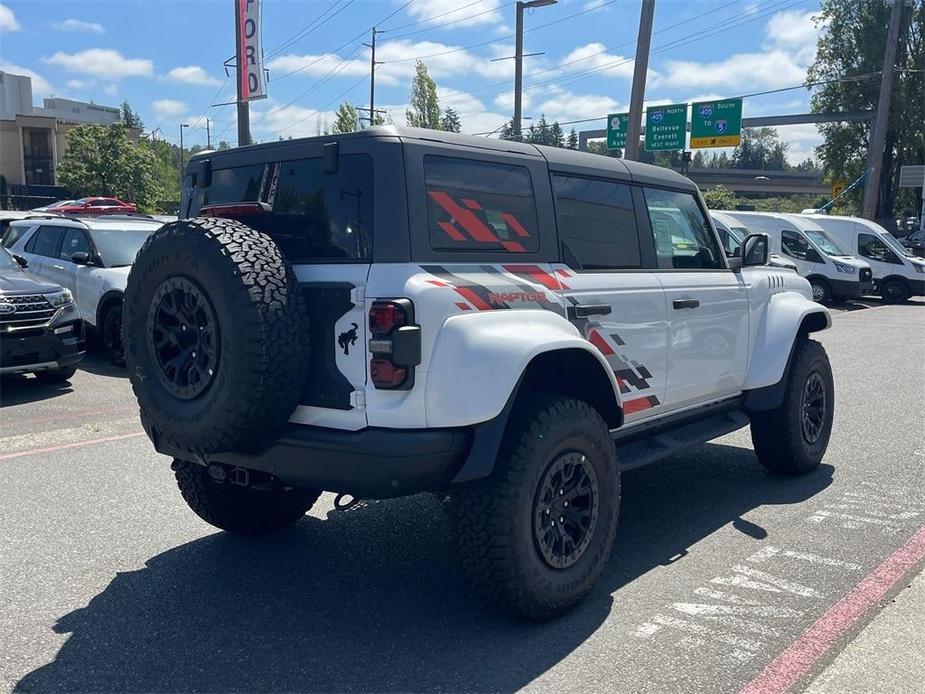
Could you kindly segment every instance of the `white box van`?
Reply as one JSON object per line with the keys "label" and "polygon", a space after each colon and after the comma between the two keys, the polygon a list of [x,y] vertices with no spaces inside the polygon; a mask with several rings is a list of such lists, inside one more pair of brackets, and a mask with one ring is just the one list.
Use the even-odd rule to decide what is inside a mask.
{"label": "white box van", "polygon": [[[750,234],[751,230],[742,223],[727,213],[710,211],[710,215],[720,239],[722,246],[728,257],[735,257],[739,255],[742,240]],[[776,253],[770,253],[768,260],[768,266],[788,269],[797,272],[796,264]]]}
{"label": "white box van", "polygon": [[874,222],[862,218],[813,214],[804,216],[819,225],[831,236],[871,266],[875,289],[887,303],[900,303],[912,296],[925,296],[925,261],[918,259],[885,229]]}
{"label": "white box van", "polygon": [[815,300],[821,303],[840,299],[860,297],[873,292],[872,270],[869,264],[850,255],[849,251],[835,241],[813,220],[796,214],[759,212],[723,211],[744,224],[751,232],[767,234],[770,238],[771,251],[784,256],[795,263],[798,273],[810,282]]}

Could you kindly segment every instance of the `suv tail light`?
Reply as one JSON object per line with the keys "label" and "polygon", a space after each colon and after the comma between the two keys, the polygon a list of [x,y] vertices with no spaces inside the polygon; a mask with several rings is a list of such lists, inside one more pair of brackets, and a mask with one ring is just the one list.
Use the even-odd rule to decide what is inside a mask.
{"label": "suv tail light", "polygon": [[421,327],[414,324],[414,307],[409,299],[388,299],[374,302],[369,313],[369,327],[371,335],[369,342],[369,350],[372,355],[370,362],[370,378],[377,389],[407,390],[413,387],[414,375],[414,367],[421,362]]}

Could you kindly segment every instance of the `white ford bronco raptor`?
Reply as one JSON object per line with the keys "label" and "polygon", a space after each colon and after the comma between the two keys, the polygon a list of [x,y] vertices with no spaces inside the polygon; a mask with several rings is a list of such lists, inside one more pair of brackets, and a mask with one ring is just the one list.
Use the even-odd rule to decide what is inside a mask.
{"label": "white ford bronco raptor", "polygon": [[205,521],[233,533],[263,533],[295,524],[325,490],[359,498],[389,498],[432,490],[448,498],[463,571],[476,590],[523,617],[549,620],[576,605],[595,583],[609,556],[619,517],[621,473],[749,425],[758,461],[774,473],[805,474],[820,464],[832,430],[834,382],[826,353],[809,335],[831,326],[828,311],[814,301],[805,278],[767,266],[768,238],[757,234],[743,240],[741,257],[726,258],[695,184],[671,170],[568,150],[425,130],[377,126],[358,133],[270,143],[196,155],[185,172],[180,220],[156,231],[139,251],[128,281],[123,312],[125,355],[145,430],[158,451],[170,456],[183,499]]}

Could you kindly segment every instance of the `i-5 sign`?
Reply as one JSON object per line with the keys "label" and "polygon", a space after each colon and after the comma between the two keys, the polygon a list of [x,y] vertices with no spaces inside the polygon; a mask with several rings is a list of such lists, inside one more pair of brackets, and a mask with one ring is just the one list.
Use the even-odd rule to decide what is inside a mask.
{"label": "i-5 sign", "polygon": [[608,115],[607,124],[607,149],[624,149],[626,145],[626,141],[629,116],[628,112],[620,114],[612,114]]}
{"label": "i-5 sign", "polygon": [[685,145],[687,126],[687,104],[673,104],[675,105],[651,106],[646,109],[645,151],[684,150]]}
{"label": "i-5 sign", "polygon": [[735,98],[708,102],[694,103],[692,107],[690,148],[730,147],[739,145],[741,140],[742,98]]}

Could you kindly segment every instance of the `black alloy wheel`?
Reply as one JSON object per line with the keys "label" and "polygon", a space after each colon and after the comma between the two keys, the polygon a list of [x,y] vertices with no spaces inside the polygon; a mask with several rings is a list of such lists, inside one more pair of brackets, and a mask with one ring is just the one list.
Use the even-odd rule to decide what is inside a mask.
{"label": "black alloy wheel", "polygon": [[815,444],[820,437],[826,417],[826,406],[825,385],[822,377],[819,372],[815,371],[810,374],[804,385],[801,402],[801,425],[803,437],[808,444]]}
{"label": "black alloy wheel", "polygon": [[577,452],[568,452],[553,461],[546,470],[538,487],[534,502],[533,525],[534,540],[544,561],[553,569],[565,569],[577,563],[589,545],[597,524],[599,505],[599,484],[594,469],[585,456]]}
{"label": "black alloy wheel", "polygon": [[111,361],[115,364],[120,366],[125,364],[125,355],[122,334],[122,310],[121,306],[114,306],[105,313],[101,330],[101,336],[104,350]]}
{"label": "black alloy wheel", "polygon": [[155,292],[148,317],[147,339],[150,352],[155,355],[158,367],[156,371],[157,377],[168,392],[178,398],[188,400],[198,397],[208,389],[216,372],[220,355],[220,339],[217,320],[211,303],[197,285],[186,277],[176,276],[164,281]]}

